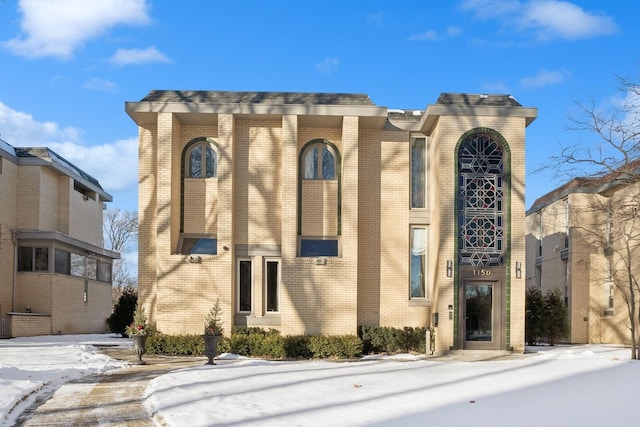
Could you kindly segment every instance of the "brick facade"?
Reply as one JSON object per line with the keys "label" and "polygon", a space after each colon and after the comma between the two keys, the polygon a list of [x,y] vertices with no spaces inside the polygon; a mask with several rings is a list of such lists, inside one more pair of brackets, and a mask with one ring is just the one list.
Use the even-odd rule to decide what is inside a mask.
{"label": "brick facade", "polygon": [[[113,199],[100,186],[97,181],[50,150],[43,148],[15,148],[0,140],[0,194],[2,202],[0,206],[0,315],[11,314],[11,336],[26,336],[56,333],[106,333],[106,319],[111,313],[111,278],[98,277],[97,265],[110,265],[119,255],[103,248],[102,225],[104,204]],[[30,260],[21,265],[21,257]]]}
{"label": "brick facade", "polygon": [[[589,178],[576,178],[540,197],[527,212],[526,220],[527,270],[527,287],[540,288],[544,293],[556,289],[564,296],[569,312],[569,334],[563,340],[574,343],[611,344],[629,344],[631,340],[627,302],[630,298],[627,265],[631,265],[631,274],[639,274],[637,264],[633,255],[627,257],[625,247],[628,242],[631,250],[639,244],[634,232],[638,225],[635,211],[626,212],[626,206],[636,207],[639,186],[636,182],[612,186],[610,176]],[[628,167],[638,167],[631,163]]]}
{"label": "brick facade", "polygon": [[[279,329],[284,334],[356,334],[359,325],[402,327],[433,327],[436,334],[436,352],[465,347],[463,310],[459,300],[464,284],[473,279],[466,270],[457,268],[456,243],[457,150],[463,134],[485,128],[500,136],[506,158],[509,191],[507,196],[508,253],[493,282],[499,289],[494,305],[499,317],[498,333],[489,348],[524,351],[524,277],[515,277],[515,262],[524,263],[524,173],[525,129],[538,113],[505,96],[445,96],[424,111],[398,111],[376,106],[364,95],[221,92],[193,92],[153,91],[141,101],[127,103],[126,111],[139,126],[140,154],[139,299],[160,331],[170,334],[201,333],[205,315],[219,298],[227,331],[235,324]],[[410,298],[410,226],[427,227],[426,298]],[[426,139],[426,208],[410,209],[411,179],[411,139],[418,136]],[[217,152],[217,177],[190,177],[185,153],[190,145],[199,141],[209,141]],[[303,179],[305,155],[316,142],[335,155],[336,177],[329,179]],[[192,235],[217,239],[216,254],[187,254],[179,249],[181,240]],[[303,256],[301,244],[307,239],[337,240],[338,254]],[[268,272],[275,262],[278,267],[278,310],[269,309]],[[450,277],[447,273],[447,262],[456,262]]]}

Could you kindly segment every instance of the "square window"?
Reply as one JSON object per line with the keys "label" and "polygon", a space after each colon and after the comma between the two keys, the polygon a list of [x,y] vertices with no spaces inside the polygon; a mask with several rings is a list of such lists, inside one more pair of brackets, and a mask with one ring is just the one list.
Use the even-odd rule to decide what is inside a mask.
{"label": "square window", "polygon": [[338,239],[300,239],[300,257],[309,257],[326,256],[337,257],[339,256],[338,247]]}

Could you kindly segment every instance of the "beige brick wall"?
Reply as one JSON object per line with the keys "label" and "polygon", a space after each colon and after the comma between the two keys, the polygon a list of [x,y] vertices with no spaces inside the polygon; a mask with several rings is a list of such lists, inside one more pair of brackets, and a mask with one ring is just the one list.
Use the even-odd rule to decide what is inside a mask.
{"label": "beige brick wall", "polygon": [[0,176],[0,284],[0,315],[4,314],[12,310],[13,298],[14,258],[14,248],[11,231],[16,227],[17,220],[16,213],[17,188],[18,168],[16,164],[4,158],[0,158],[2,165]]}
{"label": "beige brick wall", "polygon": [[[476,127],[488,127],[503,135],[509,147],[512,182],[511,264],[525,261],[524,186],[524,122],[523,118],[469,117],[442,117],[428,140],[428,209],[410,212],[409,132],[363,128],[358,117],[344,116],[338,125],[317,128],[300,126],[298,116],[285,114],[278,120],[219,113],[210,126],[184,125],[171,113],[158,113],[157,124],[140,127],[140,223],[139,282],[140,300],[160,330],[166,333],[200,333],[206,313],[220,297],[227,332],[235,322],[276,327],[289,334],[330,334],[355,333],[359,324],[401,327],[430,325],[433,312],[438,312],[437,350],[444,351],[454,346],[455,310],[448,308],[455,303],[454,278],[446,276],[446,260],[455,260],[455,205],[456,179],[455,150],[463,133]],[[310,140],[327,139],[336,146],[342,160],[341,188],[334,182],[302,182],[302,235],[332,236],[338,234],[338,215],[341,226],[340,242],[341,256],[328,258],[323,266],[313,258],[297,258],[299,153]],[[219,147],[218,180],[195,180],[184,184],[190,194],[185,197],[185,232],[210,232],[213,223],[218,241],[218,255],[201,257],[201,263],[190,263],[187,256],[174,255],[180,231],[180,194],[181,152],[190,140],[203,137],[214,139]],[[428,298],[424,301],[409,301],[409,234],[411,224],[428,226]],[[523,351],[524,277],[517,280],[510,270],[510,293],[506,294],[505,323],[511,326],[508,347]],[[275,316],[264,316],[264,259],[281,258],[281,312]],[[253,314],[237,316],[237,259],[253,260]],[[211,184],[218,187],[209,193]]]}
{"label": "beige brick wall", "polygon": [[[560,199],[527,216],[528,232],[528,259],[527,284],[533,287],[538,280],[542,283],[543,293],[558,287],[564,294],[566,282],[569,301],[569,315],[570,333],[567,340],[573,343],[599,343],[628,344],[630,340],[627,310],[624,298],[625,289],[620,289],[609,280],[608,274],[609,268],[604,252],[603,242],[605,222],[600,204],[607,203],[606,199],[598,195],[575,192],[566,198],[569,204],[569,216],[566,215],[565,199]],[[537,279],[538,269],[528,267],[536,262],[537,244],[542,236],[542,255],[538,261],[541,265],[542,276]],[[565,227],[568,221],[570,227],[569,242],[566,262],[561,259],[562,250],[565,246]],[[612,195],[612,206],[623,206],[622,198],[626,189]],[[614,254],[612,266],[614,272],[624,264],[618,256]],[[613,310],[609,310],[609,293],[612,288],[614,296]],[[540,235],[540,218],[542,222],[542,234]]]}
{"label": "beige brick wall", "polygon": [[50,335],[52,330],[51,327],[51,316],[38,314],[11,314],[11,337],[25,337],[45,335]]}

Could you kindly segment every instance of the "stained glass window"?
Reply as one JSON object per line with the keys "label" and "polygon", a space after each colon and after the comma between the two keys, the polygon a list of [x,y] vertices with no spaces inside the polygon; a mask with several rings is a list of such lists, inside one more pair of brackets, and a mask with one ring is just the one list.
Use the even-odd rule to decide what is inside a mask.
{"label": "stained glass window", "polygon": [[458,157],[459,180],[458,185],[459,261],[461,265],[486,266],[498,266],[504,264],[504,159],[502,146],[486,134],[474,134],[465,139],[460,146]]}
{"label": "stained glass window", "polygon": [[306,150],[304,158],[304,179],[314,179],[331,180],[335,179],[335,161],[334,156],[327,145],[323,143],[314,144]]}

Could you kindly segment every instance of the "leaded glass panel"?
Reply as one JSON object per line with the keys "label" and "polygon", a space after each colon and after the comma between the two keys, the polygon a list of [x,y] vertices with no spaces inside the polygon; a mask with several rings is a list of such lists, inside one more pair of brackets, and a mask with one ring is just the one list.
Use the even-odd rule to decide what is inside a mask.
{"label": "leaded glass panel", "polygon": [[502,265],[504,261],[504,231],[503,226],[504,184],[504,158],[501,145],[486,134],[475,134],[464,140],[460,147],[458,160],[459,176],[458,185],[459,233],[459,264],[479,266]]}

